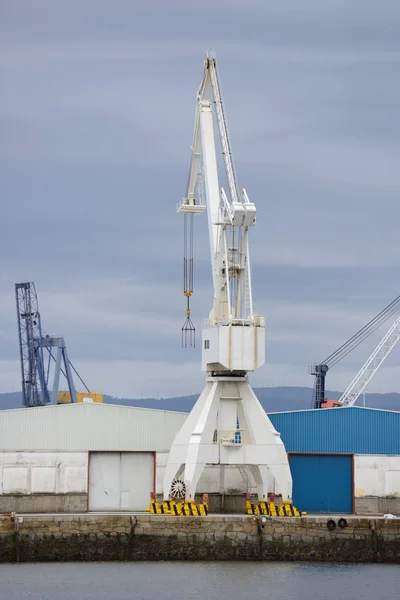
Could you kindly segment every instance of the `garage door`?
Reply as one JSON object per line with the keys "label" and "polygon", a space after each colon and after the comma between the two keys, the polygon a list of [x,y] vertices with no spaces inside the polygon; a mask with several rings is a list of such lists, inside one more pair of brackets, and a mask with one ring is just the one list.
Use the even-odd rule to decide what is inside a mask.
{"label": "garage door", "polygon": [[154,487],[154,459],[152,453],[92,452],[90,456],[89,465],[89,511],[144,511],[149,505],[150,494]]}
{"label": "garage door", "polygon": [[352,513],[353,484],[352,477],[352,456],[294,454],[289,456],[293,482],[293,503],[300,511],[332,513]]}

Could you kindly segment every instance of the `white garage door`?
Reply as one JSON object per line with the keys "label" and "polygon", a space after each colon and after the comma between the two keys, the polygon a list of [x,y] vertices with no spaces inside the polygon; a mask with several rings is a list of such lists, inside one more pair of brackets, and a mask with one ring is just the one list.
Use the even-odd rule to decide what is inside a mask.
{"label": "white garage door", "polygon": [[154,458],[152,453],[94,452],[90,454],[89,467],[89,511],[143,511],[149,506],[150,494],[154,488]]}

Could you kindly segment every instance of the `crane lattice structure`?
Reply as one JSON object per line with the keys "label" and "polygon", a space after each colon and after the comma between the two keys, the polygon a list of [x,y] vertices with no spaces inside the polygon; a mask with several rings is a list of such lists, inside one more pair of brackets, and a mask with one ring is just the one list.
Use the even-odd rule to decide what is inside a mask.
{"label": "crane lattice structure", "polygon": [[398,317],[382,339],[371,355],[344,392],[337,402],[343,406],[350,406],[354,405],[358,398],[363,392],[370,381],[400,339],[400,317]]}
{"label": "crane lattice structure", "polygon": [[[265,318],[254,312],[253,306],[249,249],[249,231],[256,223],[256,207],[249,199],[245,190],[239,190],[232,154],[215,57],[205,59],[203,77],[197,96],[192,154],[186,195],[177,210],[191,217],[207,209],[213,290],[212,309],[202,331],[202,370],[207,372],[206,385],[182,428],[175,438],[168,457],[163,486],[164,499],[170,498],[179,480],[188,500],[194,499],[197,483],[206,464],[236,465],[241,472],[247,470],[256,483],[259,499],[265,499],[267,495],[269,474],[273,476],[284,499],[290,499],[292,494],[292,480],[286,451],[280,436],[271,423],[249,384],[248,373],[259,369],[265,362]],[[214,132],[214,119],[218,129],[228,193],[219,186],[217,155]],[[189,294],[192,290],[191,251],[192,245],[185,243],[186,251],[185,291]]]}
{"label": "crane lattice structure", "polygon": [[[38,298],[34,283],[27,282],[15,284],[15,289],[18,325],[20,356],[22,379],[22,389],[23,405],[27,407],[42,406],[48,404],[57,404],[60,378],[60,374],[63,374],[67,381],[71,402],[76,402],[76,393],[72,373],[72,369],[76,374],[89,393],[89,390],[68,358],[64,337],[45,335],[42,328],[38,304]],[[49,383],[51,360],[55,363],[52,388],[49,387]],[[45,365],[45,349],[47,353],[48,361]]]}
{"label": "crane lattice structure", "polygon": [[325,379],[328,372],[331,369],[350,353],[372,334],[400,309],[400,294],[369,322],[334,352],[327,357],[322,363],[312,365],[309,369],[310,374],[315,376],[313,404],[314,408],[322,408],[326,399],[325,396]]}

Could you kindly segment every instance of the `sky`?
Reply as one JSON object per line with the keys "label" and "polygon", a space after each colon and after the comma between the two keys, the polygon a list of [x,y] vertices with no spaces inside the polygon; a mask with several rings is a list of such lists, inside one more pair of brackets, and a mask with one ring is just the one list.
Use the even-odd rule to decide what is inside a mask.
{"label": "sky", "polygon": [[[18,391],[20,386],[14,282],[35,281],[44,330],[65,336],[70,358],[91,390],[124,397],[161,397],[199,393],[205,380],[200,365],[200,342],[195,349],[181,349],[181,328],[186,317],[182,285],[183,218],[175,211],[186,190],[196,97],[207,49],[216,51],[238,179],[257,208],[257,226],[251,231],[250,246],[255,310],[267,318],[266,365],[250,377],[254,386],[313,385],[307,366],[323,360],[399,294],[400,256],[398,228],[400,216],[400,3],[396,0],[301,0],[160,1],[100,0],[14,0],[0,4],[0,206],[0,392]],[[211,308],[212,292],[206,216],[195,220],[195,286],[192,313],[200,341],[201,324]],[[343,391],[382,337],[389,322],[328,374],[328,388]],[[367,391],[387,392],[399,390],[400,343],[373,379]]]}

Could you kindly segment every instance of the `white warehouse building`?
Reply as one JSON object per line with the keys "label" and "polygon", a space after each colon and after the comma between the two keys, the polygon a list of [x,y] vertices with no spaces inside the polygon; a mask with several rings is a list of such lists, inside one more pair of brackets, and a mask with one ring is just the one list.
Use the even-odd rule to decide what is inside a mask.
{"label": "white warehouse building", "polygon": [[[0,512],[74,512],[97,511],[143,511],[149,506],[150,494],[154,492],[161,495],[164,468],[172,441],[187,417],[185,413],[98,403],[76,403],[0,411]],[[199,485],[200,492],[220,492],[220,475],[218,467],[210,467],[205,470]],[[225,475],[225,481],[230,491],[240,491],[241,498],[247,487],[236,468],[231,467]]]}
{"label": "white warehouse building", "polygon": [[[96,403],[76,403],[0,411],[0,513],[29,512],[143,511],[148,507],[151,492],[161,496],[165,464],[172,441],[187,417],[187,413]],[[288,453],[293,479],[293,500],[298,509],[310,512],[400,513],[400,413],[353,407],[341,409],[323,409],[269,414],[272,423],[280,433]],[[210,510],[244,511],[244,492],[256,493],[254,482],[246,478],[234,467],[209,466],[204,471],[197,488],[199,494],[210,493]],[[280,495],[272,477],[268,491]]]}

